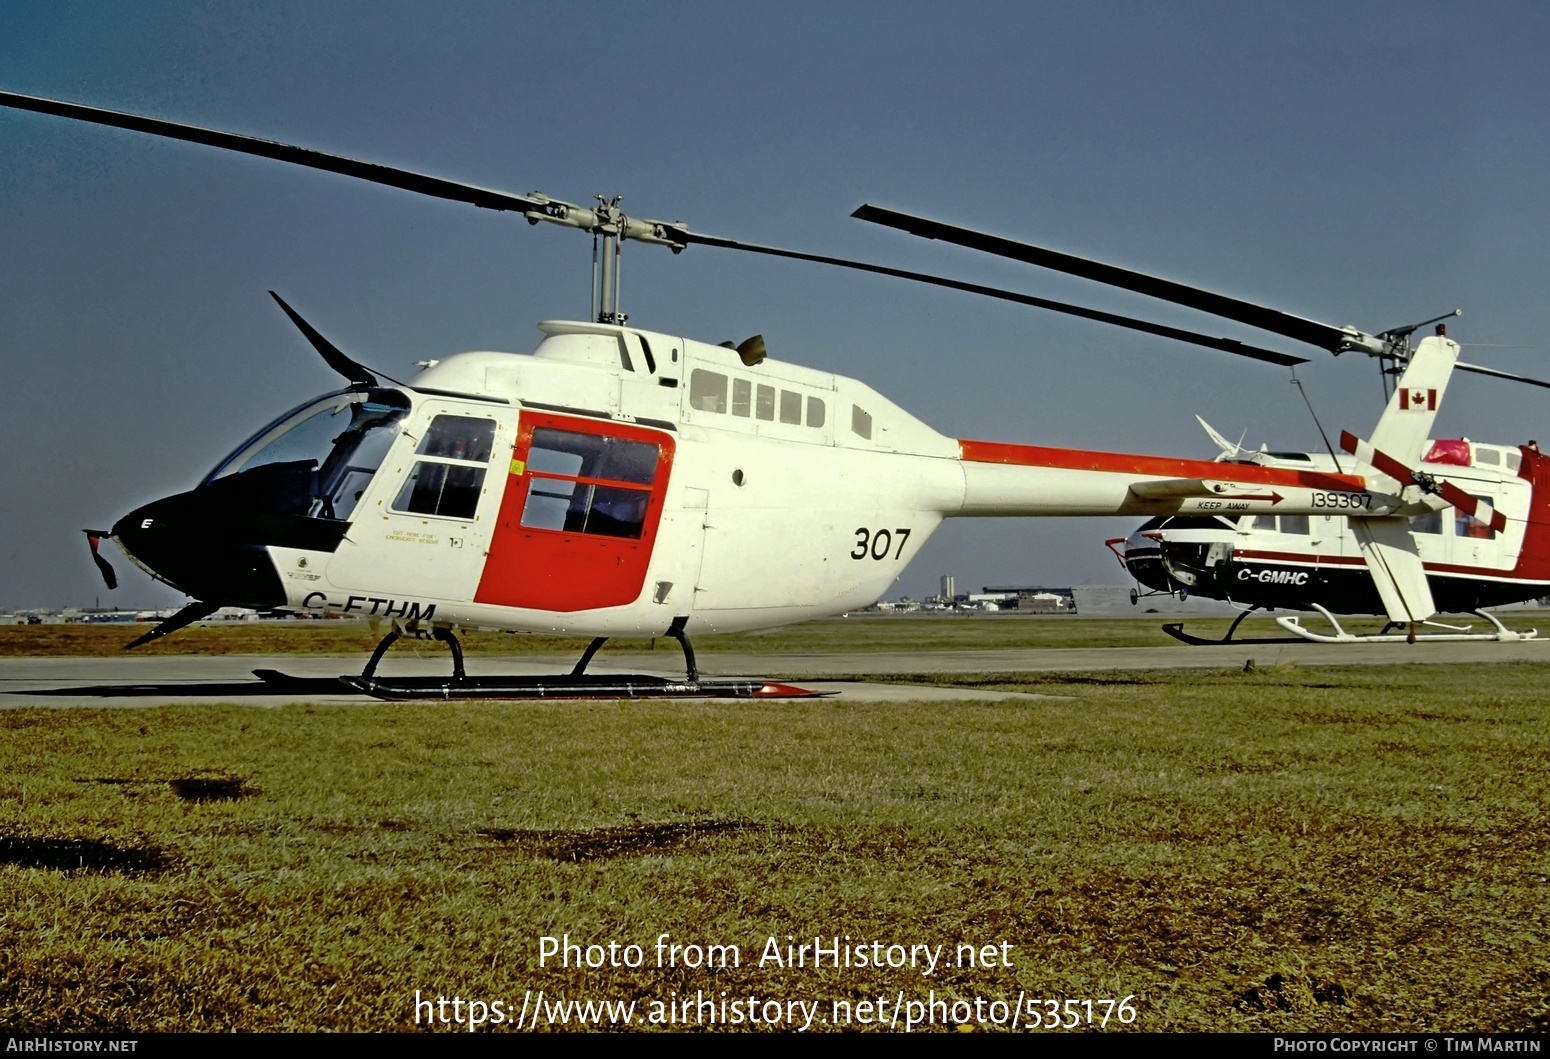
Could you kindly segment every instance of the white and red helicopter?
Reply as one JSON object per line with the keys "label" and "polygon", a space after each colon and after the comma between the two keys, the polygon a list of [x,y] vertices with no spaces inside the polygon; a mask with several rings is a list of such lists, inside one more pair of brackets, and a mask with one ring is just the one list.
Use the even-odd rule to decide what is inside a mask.
{"label": "white and red helicopter", "polygon": [[[1337,510],[1359,528],[1361,559],[1389,610],[1413,625],[1434,613],[1408,521],[1451,505],[1496,526],[1529,517],[1529,504],[1502,495],[1500,512],[1449,484],[1410,470],[1433,413],[1417,406],[1386,416],[1368,449],[1344,467],[1184,459],[956,439],[940,434],[861,381],[768,359],[757,337],[734,349],[628,326],[619,308],[615,252],[620,240],[741,250],[865,270],[1061,311],[1289,366],[1305,360],[1284,353],[956,280],[710,236],[670,223],[632,218],[600,196],[595,207],[477,187],[247,136],[0,91],[0,104],[236,150],[592,232],[596,321],[541,323],[544,339],[531,354],[469,352],[432,363],[405,381],[384,380],[340,351],[277,297],[280,305],[347,386],[283,414],[234,449],[195,488],[142,506],[88,539],[110,538],[143,569],[195,600],[138,642],[157,639],[228,605],[374,617],[392,625],[354,686],[391,697],[545,694],[792,695],[790,686],[700,678],[689,636],[767,628],[864,607],[880,597],[946,517],[1125,515],[1318,517]],[[1409,348],[1408,333],[1368,336],[1116,268],[867,205],[856,217],[1173,300],[1333,350],[1353,349],[1408,364],[1402,386],[1441,392],[1459,347],[1442,336]],[[589,636],[593,641],[570,675],[541,681],[466,675],[454,630],[462,627]],[[608,637],[676,637],[685,651],[686,681],[588,676],[585,668]],[[431,635],[450,644],[455,664],[451,679],[390,681],[374,676],[383,653],[402,634]],[[1532,487],[1541,462],[1525,453],[1519,468]]]}
{"label": "white and red helicopter", "polygon": [[[1550,596],[1550,500],[1544,491],[1544,463],[1535,442],[1513,447],[1460,439],[1425,440],[1417,472],[1394,465],[1392,478],[1460,490],[1494,510],[1500,517],[1488,522],[1458,511],[1433,510],[1410,517],[1408,529],[1424,575],[1394,611],[1370,571],[1362,537],[1365,522],[1335,513],[1189,516],[1160,516],[1147,521],[1129,536],[1105,541],[1144,591],[1131,590],[1132,603],[1152,593],[1220,599],[1244,608],[1221,640],[1206,640],[1185,631],[1181,623],[1164,624],[1163,629],[1183,642],[1201,645],[1230,642],[1243,619],[1258,610],[1316,611],[1329,621],[1331,632],[1309,628],[1295,614],[1276,617],[1279,626],[1305,639],[1327,642],[1439,639],[1517,640],[1535,638],[1537,631],[1513,632],[1486,609]],[[1268,466],[1334,469],[1337,460],[1328,454],[1243,451],[1211,430],[1222,451],[1219,460]],[[1487,624],[1484,630],[1423,619],[1425,631],[1415,631],[1410,616],[1431,606],[1435,612],[1476,615]],[[1336,615],[1387,615],[1390,623],[1377,635],[1347,632]],[[1345,452],[1366,455],[1360,443],[1344,433]],[[1395,401],[1413,401],[1418,394],[1401,390]]]}

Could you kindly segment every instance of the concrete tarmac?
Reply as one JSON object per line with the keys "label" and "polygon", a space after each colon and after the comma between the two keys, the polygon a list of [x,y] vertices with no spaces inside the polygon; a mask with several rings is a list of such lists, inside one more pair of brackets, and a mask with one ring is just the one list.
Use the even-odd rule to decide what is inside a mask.
{"label": "concrete tarmac", "polygon": [[[1514,643],[1454,642],[1325,645],[1305,642],[1216,646],[1109,647],[965,651],[774,654],[698,652],[704,676],[786,678],[805,687],[839,695],[845,701],[949,701],[1044,697],[914,685],[880,684],[841,679],[869,675],[1240,667],[1251,659],[1258,667],[1290,662],[1299,665],[1362,665],[1408,663],[1550,662],[1550,639]],[[237,702],[267,707],[294,703],[367,704],[378,701],[358,692],[327,687],[326,678],[360,672],[364,656],[273,655],[263,656],[127,656],[0,659],[0,707],[149,706],[177,703]],[[566,674],[575,661],[570,656],[469,657],[469,674]],[[648,672],[671,677],[683,674],[661,654],[636,660],[627,655],[594,663],[590,673]],[[450,671],[450,656],[388,659],[378,673],[382,676],[442,676]],[[254,669],[273,669],[317,682],[305,691],[281,693],[253,676]]]}
{"label": "concrete tarmac", "polygon": [[[35,707],[131,707],[228,702],[267,707],[300,703],[368,705],[382,701],[345,687],[322,689],[328,678],[360,672],[365,657],[301,655],[10,658],[0,662],[0,708]],[[1019,699],[1036,700],[1053,696],[828,679],[802,680],[798,686],[852,702],[954,701]],[[468,657],[466,669],[470,675],[564,675],[574,663],[573,658],[528,656],[515,657]],[[795,672],[778,657],[747,655],[729,668],[720,656],[701,658],[701,672],[706,677],[733,677]],[[397,660],[380,666],[378,677],[445,676],[450,672],[450,657]],[[594,663],[587,672],[597,675],[635,673],[682,678],[682,670],[664,667],[660,656],[631,667],[628,657],[615,664]],[[303,691],[280,691],[253,675],[257,669],[274,669],[314,685]],[[842,676],[859,670],[831,660],[829,667],[809,666],[801,671]]]}

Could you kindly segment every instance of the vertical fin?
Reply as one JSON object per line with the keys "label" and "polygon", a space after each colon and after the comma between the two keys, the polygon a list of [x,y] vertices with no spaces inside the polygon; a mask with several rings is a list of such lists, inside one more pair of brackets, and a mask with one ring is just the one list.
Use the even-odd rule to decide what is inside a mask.
{"label": "vertical fin", "polygon": [[1356,536],[1370,575],[1391,621],[1408,624],[1427,620],[1437,612],[1407,517],[1363,518],[1352,517],[1348,520]]}
{"label": "vertical fin", "polygon": [[1459,345],[1444,336],[1431,336],[1422,340],[1413,354],[1370,438],[1371,447],[1387,454],[1407,467],[1419,464],[1438,409],[1460,352]]}
{"label": "vertical fin", "polygon": [[[1406,487],[1415,481],[1409,469],[1419,464],[1439,406],[1460,352],[1460,346],[1441,335],[1424,338],[1416,348],[1372,434],[1370,443],[1363,444],[1353,437],[1342,436],[1342,447]],[[1349,520],[1386,613],[1393,622],[1411,624],[1430,619],[1437,611],[1407,517],[1353,518]]]}

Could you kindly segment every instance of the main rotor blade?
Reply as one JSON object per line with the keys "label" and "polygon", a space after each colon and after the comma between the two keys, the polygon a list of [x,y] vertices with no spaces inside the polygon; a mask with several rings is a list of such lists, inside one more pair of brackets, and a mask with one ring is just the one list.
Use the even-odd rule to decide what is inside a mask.
{"label": "main rotor blade", "polygon": [[1099,282],[1195,309],[1336,352],[1351,348],[1362,336],[1353,329],[1340,328],[1157,277],[996,236],[990,235],[864,203],[851,216],[929,239],[940,240]]}
{"label": "main rotor blade", "polygon": [[353,384],[375,387],[379,385],[377,378],[368,370],[342,352],[295,311],[275,292],[270,290],[271,296],[319,353],[328,365]]}
{"label": "main rotor blade", "polygon": [[748,243],[691,232],[683,228],[674,228],[672,233],[684,243],[718,247],[831,265],[963,291],[1088,319],[1284,366],[1307,363],[1306,359],[1254,346],[1227,338],[1218,338],[1075,305],[947,278],[863,262]]}
{"label": "main rotor blade", "polygon": [[543,211],[543,205],[537,200],[508,192],[484,188],[268,140],[73,103],[0,91],[0,105],[162,136],[314,168],[435,197],[468,203],[482,208],[526,213]]}
{"label": "main rotor blade", "polygon": [[1550,388],[1550,382],[1540,380],[1495,369],[1478,366],[1457,361],[1454,366],[1458,370],[1465,371],[1520,382],[1545,388]]}

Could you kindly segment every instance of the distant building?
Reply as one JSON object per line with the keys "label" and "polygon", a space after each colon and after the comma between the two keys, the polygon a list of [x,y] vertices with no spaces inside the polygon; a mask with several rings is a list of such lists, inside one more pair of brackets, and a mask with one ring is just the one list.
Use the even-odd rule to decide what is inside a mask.
{"label": "distant building", "polygon": [[969,596],[971,600],[993,602],[1002,610],[1013,610],[1030,613],[1074,613],[1075,609],[1072,588],[1051,588],[1043,586],[985,586],[982,593]]}

